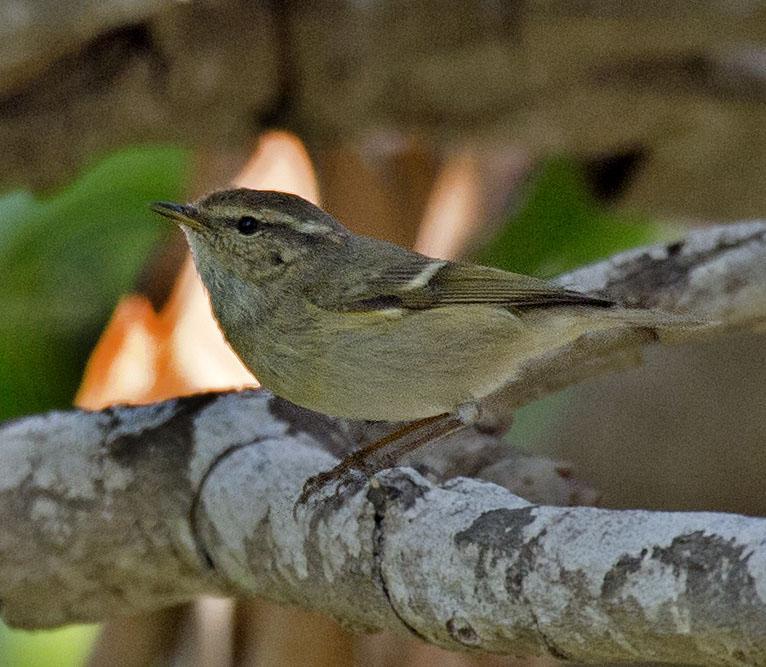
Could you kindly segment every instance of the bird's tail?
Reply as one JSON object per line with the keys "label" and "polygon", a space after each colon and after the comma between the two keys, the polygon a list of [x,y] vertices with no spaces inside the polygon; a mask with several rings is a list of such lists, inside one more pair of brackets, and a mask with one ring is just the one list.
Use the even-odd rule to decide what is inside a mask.
{"label": "bird's tail", "polygon": [[680,342],[700,335],[721,325],[720,323],[693,315],[673,313],[652,309],[639,309],[618,307],[618,308],[602,310],[602,314],[609,319],[616,319],[629,326],[652,329],[656,332],[660,340],[667,343]]}

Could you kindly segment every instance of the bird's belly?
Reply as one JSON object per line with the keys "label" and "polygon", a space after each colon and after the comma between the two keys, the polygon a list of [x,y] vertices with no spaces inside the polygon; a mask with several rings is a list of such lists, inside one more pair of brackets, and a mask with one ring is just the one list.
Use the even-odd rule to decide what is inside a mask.
{"label": "bird's belly", "polygon": [[289,382],[290,388],[283,387],[282,395],[289,400],[326,414],[359,419],[400,421],[422,418],[456,410],[460,405],[486,396],[507,381],[526,357],[524,350],[525,327],[509,312],[484,307],[470,308],[462,306],[458,322],[448,308],[413,314],[392,322],[370,326],[368,322],[337,328],[321,342],[316,355],[305,370],[312,375],[301,383]]}

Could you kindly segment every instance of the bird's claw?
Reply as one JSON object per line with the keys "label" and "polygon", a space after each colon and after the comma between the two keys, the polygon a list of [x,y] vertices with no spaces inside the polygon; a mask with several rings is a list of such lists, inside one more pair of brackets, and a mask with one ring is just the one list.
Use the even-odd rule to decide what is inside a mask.
{"label": "bird's claw", "polygon": [[345,491],[360,481],[358,475],[361,473],[366,481],[368,477],[365,470],[356,468],[338,467],[319,473],[307,479],[302,488],[301,493],[296,503],[296,507],[306,504],[311,498],[315,496],[331,483],[336,482],[333,495],[336,500],[341,497]]}

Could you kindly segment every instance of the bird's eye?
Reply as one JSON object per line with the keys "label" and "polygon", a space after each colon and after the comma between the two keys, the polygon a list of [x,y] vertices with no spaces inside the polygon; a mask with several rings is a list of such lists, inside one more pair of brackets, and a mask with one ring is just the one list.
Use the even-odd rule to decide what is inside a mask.
{"label": "bird's eye", "polygon": [[251,216],[243,216],[238,220],[237,225],[238,232],[244,235],[250,235],[256,232],[259,226],[259,222],[255,218]]}

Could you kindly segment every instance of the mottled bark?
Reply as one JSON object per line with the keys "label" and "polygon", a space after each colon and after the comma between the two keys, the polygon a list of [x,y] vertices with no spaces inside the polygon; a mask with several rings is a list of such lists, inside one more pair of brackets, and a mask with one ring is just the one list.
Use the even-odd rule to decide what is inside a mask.
{"label": "mottled bark", "polygon": [[408,631],[441,646],[520,654],[545,653],[574,660],[648,659],[696,663],[753,664],[766,659],[766,643],[760,630],[766,621],[766,520],[708,513],[662,513],[535,506],[497,486],[460,477],[437,487],[410,469],[398,468],[380,474],[356,493],[293,511],[293,504],[305,478],[335,461],[314,440],[339,437],[324,419],[307,414],[275,418],[275,400],[265,392],[196,397],[149,407],[115,409],[98,413],[60,413],[18,421],[3,427],[4,470],[0,507],[4,529],[0,541],[0,585],[5,620],[24,627],[47,627],[68,622],[97,620],[154,609],[207,592],[241,596],[255,595],[324,611],[357,628]]}

